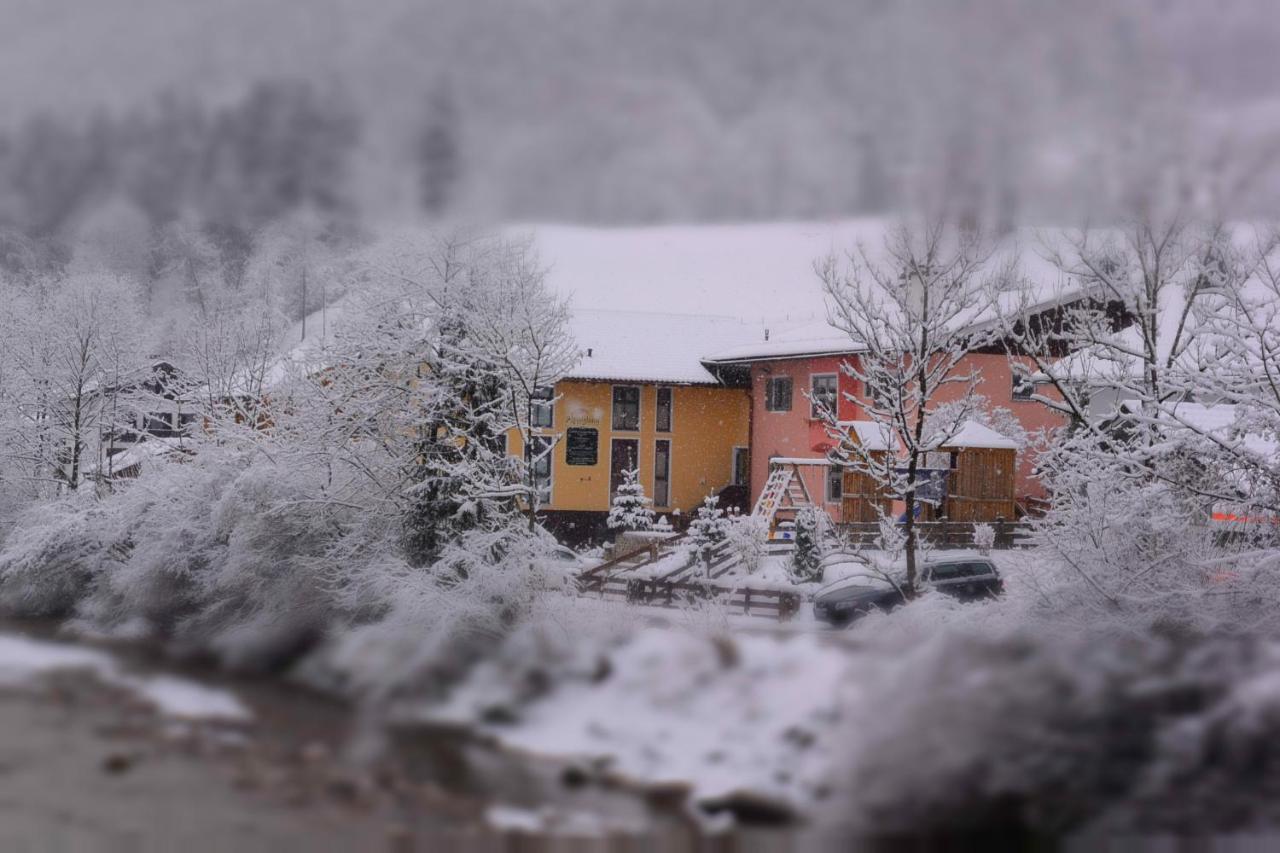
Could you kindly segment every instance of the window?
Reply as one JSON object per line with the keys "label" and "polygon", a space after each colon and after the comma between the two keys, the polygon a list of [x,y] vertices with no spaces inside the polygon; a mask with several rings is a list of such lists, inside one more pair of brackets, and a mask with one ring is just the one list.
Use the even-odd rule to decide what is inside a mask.
{"label": "window", "polygon": [[670,440],[656,440],[655,445],[654,470],[654,486],[653,501],[655,507],[668,507],[670,503],[670,470],[671,444]]}
{"label": "window", "polygon": [[672,432],[672,411],[673,389],[669,387],[659,387],[656,391],[656,432]]}
{"label": "window", "polygon": [[629,431],[640,430],[640,388],[636,386],[614,386],[613,391],[612,426],[614,430],[625,430]]}
{"label": "window", "polygon": [[173,417],[170,413],[160,412],[151,412],[144,415],[143,430],[156,437],[171,437],[175,435],[176,431],[173,425]]}
{"label": "window", "polygon": [[526,463],[530,465],[533,481],[537,494],[539,503],[548,505],[551,501],[553,453],[552,449],[553,441],[550,437],[538,436],[533,436],[525,452]]}
{"label": "window", "polygon": [[566,464],[576,466],[593,466],[597,464],[598,458],[598,430],[589,428],[569,428],[566,432]]}
{"label": "window", "polygon": [[823,417],[823,411],[836,415],[838,395],[836,374],[818,374],[811,377],[811,418],[816,419]]}
{"label": "window", "polygon": [[957,562],[953,563],[941,563],[933,566],[930,573],[930,580],[935,581],[946,581],[962,579],[972,577],[983,577],[995,574],[992,568],[988,563],[978,562]]}
{"label": "window", "polygon": [[749,479],[749,450],[745,447],[734,447],[733,453],[732,484],[736,486],[747,486]]}
{"label": "window", "polygon": [[830,465],[827,470],[826,481],[826,500],[831,503],[840,502],[843,496],[843,477],[844,471],[842,467],[834,465]]}
{"label": "window", "polygon": [[864,381],[863,398],[880,410],[892,412],[895,408],[896,398],[891,389],[886,387],[881,383],[874,384]]}
{"label": "window", "polygon": [[791,410],[792,392],[792,379],[788,377],[772,377],[766,381],[766,410],[773,412],[786,412]]}
{"label": "window", "polygon": [[552,388],[540,388],[535,391],[531,400],[531,414],[530,423],[533,428],[549,428],[553,426],[554,418],[554,394]]}
{"label": "window", "polygon": [[1035,384],[1028,377],[1019,375],[1015,372],[1012,377],[1012,400],[1029,400],[1035,392]]}
{"label": "window", "polygon": [[637,439],[613,439],[611,445],[610,482],[610,497],[615,496],[619,487],[623,481],[623,472],[629,470],[638,470],[638,457],[639,443]]}

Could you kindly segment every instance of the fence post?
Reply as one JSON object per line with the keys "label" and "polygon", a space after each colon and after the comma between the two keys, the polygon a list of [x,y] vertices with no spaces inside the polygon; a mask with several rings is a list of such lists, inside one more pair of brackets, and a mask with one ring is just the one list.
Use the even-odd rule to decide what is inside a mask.
{"label": "fence post", "polygon": [[951,527],[949,519],[946,515],[939,519],[941,536],[941,547],[945,549],[951,544]]}
{"label": "fence post", "polygon": [[744,590],[744,615],[750,615],[751,603],[751,588],[747,586]]}
{"label": "fence post", "polygon": [[1007,549],[1011,547],[1011,536],[1007,528],[1006,522],[1003,516],[997,516],[995,523],[995,537],[996,547],[1000,549]]}

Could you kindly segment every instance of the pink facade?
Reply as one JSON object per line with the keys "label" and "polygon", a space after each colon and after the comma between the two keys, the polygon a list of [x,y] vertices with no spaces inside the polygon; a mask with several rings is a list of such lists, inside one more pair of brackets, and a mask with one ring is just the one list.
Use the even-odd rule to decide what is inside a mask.
{"label": "pink facade", "polygon": [[[751,368],[751,491],[753,503],[767,481],[770,457],[824,458],[831,442],[822,423],[812,415],[810,396],[815,377],[835,376],[839,391],[838,414],[840,420],[866,420],[855,400],[864,398],[863,389],[840,369],[841,364],[854,356],[829,355],[753,362]],[[974,370],[979,376],[978,392],[987,398],[992,407],[1003,407],[1012,411],[1024,428],[1031,432],[1063,425],[1063,419],[1040,403],[1014,399],[1011,369],[1006,355],[997,353],[976,353],[966,356],[961,371]],[[840,520],[840,501],[828,500],[824,467],[802,468],[806,486],[815,502],[822,502],[834,519]],[[1044,496],[1043,489],[1033,476],[1034,458],[1020,453],[1016,495],[1020,498]],[[790,408],[782,410],[769,395],[769,381],[783,377],[791,378]],[[956,399],[964,393],[964,386],[956,384],[942,389],[939,399]]]}

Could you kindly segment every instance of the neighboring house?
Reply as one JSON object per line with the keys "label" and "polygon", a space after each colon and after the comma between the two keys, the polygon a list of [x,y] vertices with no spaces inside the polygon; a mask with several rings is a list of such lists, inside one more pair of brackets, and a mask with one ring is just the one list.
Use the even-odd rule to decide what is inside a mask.
{"label": "neighboring house", "polygon": [[[725,381],[702,366],[702,352],[740,343],[757,334],[752,326],[730,318],[642,312],[581,310],[574,313],[573,331],[583,355],[580,363],[536,411],[537,443],[526,456],[543,484],[542,510],[548,525],[572,541],[601,536],[610,504],[625,469],[635,468],[657,514],[687,517],[709,494],[722,495],[724,502],[746,507],[749,468],[749,395],[744,382]],[[527,454],[514,430],[508,437],[508,450],[515,455]]]}
{"label": "neighboring house", "polygon": [[[814,403],[815,398],[835,407],[840,424],[847,429],[869,421],[860,404],[867,400],[866,389],[840,368],[843,363],[857,360],[857,349],[848,338],[822,323],[795,328],[759,341],[710,354],[706,360],[707,367],[721,376],[748,373],[752,399],[751,473],[752,501],[758,496],[767,478],[771,457],[825,459],[834,442]],[[987,399],[989,406],[1007,408],[1027,433],[1063,425],[1065,418],[1030,398],[1031,389],[1016,384],[1004,348],[993,348],[989,351],[974,352],[964,357],[957,372],[973,371],[978,375],[977,392]],[[804,466],[801,470],[808,493],[816,503],[821,502],[833,519],[842,520],[845,477],[838,467]],[[1034,460],[1025,452],[1018,458],[1014,489],[1016,499],[1039,498],[1045,493],[1033,474]],[[955,384],[944,387],[936,399],[941,402],[963,396],[965,385]]]}
{"label": "neighboring house", "polygon": [[83,479],[102,483],[137,476],[146,460],[165,453],[179,450],[199,416],[187,398],[191,383],[178,368],[168,361],[158,360],[125,375],[117,382],[92,389],[93,398],[90,404],[99,412],[94,429],[87,435],[82,453]]}

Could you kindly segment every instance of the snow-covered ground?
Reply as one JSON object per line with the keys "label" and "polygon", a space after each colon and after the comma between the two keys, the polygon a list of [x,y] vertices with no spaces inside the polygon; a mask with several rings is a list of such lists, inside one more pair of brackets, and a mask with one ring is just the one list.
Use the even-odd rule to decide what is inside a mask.
{"label": "snow-covered ground", "polygon": [[[733,581],[797,589],[807,598],[798,615],[787,623],[736,615],[712,603],[696,609],[674,611],[589,598],[568,600],[575,613],[565,616],[561,651],[553,643],[541,653],[557,663],[528,662],[528,650],[541,642],[518,637],[510,651],[480,665],[444,705],[427,712],[431,720],[472,725],[511,751],[580,762],[604,776],[638,785],[685,787],[696,802],[712,805],[733,798],[772,803],[800,814],[812,813],[837,792],[846,775],[852,721],[876,716],[869,685],[892,683],[896,656],[884,653],[884,645],[907,647],[954,624],[990,625],[993,636],[1001,631],[1000,604],[966,604],[933,593],[897,613],[872,615],[849,630],[836,630],[814,620],[810,598],[814,590],[869,569],[863,561],[833,559],[823,582],[795,587],[786,578],[787,555],[771,555],[757,572]],[[995,552],[994,559],[1015,588],[1035,555],[1026,551]],[[548,684],[531,695],[513,691],[512,685],[529,682],[531,674]]]}
{"label": "snow-covered ground", "polygon": [[251,718],[249,710],[229,691],[211,688],[190,680],[168,675],[142,676],[126,672],[114,657],[105,652],[80,646],[33,639],[21,636],[0,634],[0,688],[22,688],[54,672],[82,672],[108,685],[127,690],[155,708],[161,715],[172,718],[244,722]]}
{"label": "snow-covered ground", "polygon": [[767,554],[756,571],[750,572],[740,563],[733,563],[725,570],[718,567],[713,569],[711,578],[707,578],[703,564],[693,564],[689,546],[678,546],[654,563],[634,570],[619,570],[615,576],[654,579],[666,577],[684,581],[708,581],[720,585],[740,585],[763,589],[784,589],[809,594],[832,582],[867,572],[868,566],[863,557],[852,554],[834,554],[824,560],[824,579],[815,583],[795,583],[789,571],[791,552]]}
{"label": "snow-covered ground", "polygon": [[[685,785],[701,803],[737,796],[749,796],[800,809],[829,791],[837,752],[829,740],[854,687],[848,676],[848,654],[813,635],[709,634],[670,624],[643,628],[608,653],[607,676],[564,682],[548,695],[519,709],[516,722],[487,724],[484,730],[510,749],[538,755],[582,759],[601,774],[640,785]],[[499,664],[485,664],[433,717],[454,722],[469,722],[484,716],[509,686],[509,673]]]}

